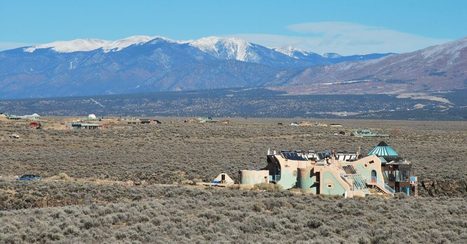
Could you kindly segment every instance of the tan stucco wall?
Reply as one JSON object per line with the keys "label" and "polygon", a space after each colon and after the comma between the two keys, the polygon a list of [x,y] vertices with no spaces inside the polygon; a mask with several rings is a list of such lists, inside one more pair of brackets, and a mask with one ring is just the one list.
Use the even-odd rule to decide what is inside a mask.
{"label": "tan stucco wall", "polygon": [[[368,183],[372,182],[371,181],[371,171],[374,170],[376,171],[377,180],[377,184],[382,185],[384,185],[384,180],[382,172],[381,164],[381,160],[376,156],[375,155],[371,155],[356,161],[348,163],[345,163],[345,165],[353,165],[353,166],[359,175],[360,174],[363,179]],[[374,161],[371,164],[370,161]]]}
{"label": "tan stucco wall", "polygon": [[240,175],[241,178],[240,183],[246,185],[252,185],[264,183],[269,183],[269,171],[267,170],[241,170]]}

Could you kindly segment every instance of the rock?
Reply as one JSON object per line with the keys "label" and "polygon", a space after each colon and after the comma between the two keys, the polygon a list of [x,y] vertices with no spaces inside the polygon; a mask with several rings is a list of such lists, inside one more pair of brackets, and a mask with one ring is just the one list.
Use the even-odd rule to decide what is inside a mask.
{"label": "rock", "polygon": [[420,195],[439,196],[465,196],[467,192],[467,180],[463,179],[459,179],[451,180],[449,179],[437,180],[426,179],[420,182],[422,183],[419,185]]}

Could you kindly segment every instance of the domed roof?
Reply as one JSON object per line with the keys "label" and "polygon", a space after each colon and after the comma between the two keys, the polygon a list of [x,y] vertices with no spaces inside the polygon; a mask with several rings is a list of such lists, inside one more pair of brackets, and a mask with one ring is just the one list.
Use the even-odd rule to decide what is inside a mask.
{"label": "domed roof", "polygon": [[371,150],[369,151],[368,155],[375,155],[379,157],[382,157],[389,161],[390,161],[399,157],[398,153],[391,147],[383,141],[380,142],[380,143]]}

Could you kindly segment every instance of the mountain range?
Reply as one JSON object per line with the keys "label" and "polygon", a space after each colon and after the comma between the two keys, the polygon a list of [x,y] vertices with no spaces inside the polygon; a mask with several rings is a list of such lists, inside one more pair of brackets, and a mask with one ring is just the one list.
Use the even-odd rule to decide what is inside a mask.
{"label": "mountain range", "polygon": [[41,97],[59,97],[170,91],[196,90],[239,87],[263,87],[295,93],[308,94],[380,94],[396,94],[420,92],[426,93],[464,89],[467,84],[467,38],[405,54],[375,54],[344,56],[333,53],[320,55],[316,53],[288,48],[271,48],[235,38],[208,37],[190,41],[176,41],[161,37],[134,36],[120,40],[112,41],[93,39],[81,39],[57,42],[13,49],[0,52],[0,99],[7,99]]}
{"label": "mountain range", "polygon": [[397,94],[415,92],[421,92],[430,93],[465,89],[467,85],[467,38],[408,53],[390,55],[377,59],[361,62],[350,62],[318,67],[308,67],[288,81],[286,91],[298,93],[313,93],[320,92],[328,93],[367,94],[383,93],[388,94]]}

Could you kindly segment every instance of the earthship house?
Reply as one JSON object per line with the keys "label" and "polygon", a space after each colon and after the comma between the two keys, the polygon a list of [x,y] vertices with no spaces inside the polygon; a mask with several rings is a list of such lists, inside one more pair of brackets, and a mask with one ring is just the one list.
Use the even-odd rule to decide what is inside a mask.
{"label": "earthship house", "polygon": [[[332,195],[339,195],[347,197],[364,196],[371,194],[385,194],[392,195],[397,192],[403,192],[409,195],[416,194],[416,180],[410,170],[410,163],[406,161],[394,161],[395,157],[394,150],[390,147],[385,149],[390,154],[386,157],[380,152],[381,148],[372,149],[368,155],[364,157],[358,153],[339,152],[327,151],[315,153],[311,151],[307,152],[297,151],[269,151],[267,157],[267,166],[261,170],[244,170],[240,171],[241,184],[247,186],[251,186],[262,183],[267,183],[278,184],[284,189],[298,188],[315,194]],[[382,147],[379,145],[388,145],[382,142],[376,147]]]}

